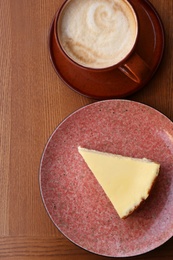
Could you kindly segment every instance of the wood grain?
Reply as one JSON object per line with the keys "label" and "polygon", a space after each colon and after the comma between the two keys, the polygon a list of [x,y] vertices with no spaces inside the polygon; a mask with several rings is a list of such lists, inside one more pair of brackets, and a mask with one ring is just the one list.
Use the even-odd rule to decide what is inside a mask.
{"label": "wood grain", "polygon": [[[106,257],[96,255],[79,248],[75,245],[62,237],[56,237],[51,236],[41,237],[33,236],[29,237],[25,236],[12,236],[10,237],[1,237],[0,240],[1,247],[0,248],[0,253],[1,259],[32,259],[73,259],[88,259],[95,260],[108,259]],[[161,247],[149,253],[134,257],[129,257],[128,260],[137,259],[137,260],[154,259],[161,260],[165,255],[166,250],[166,259],[171,260],[172,258],[172,251],[171,247],[173,239],[171,239]],[[115,258],[119,260],[123,258]],[[109,259],[116,259],[111,257]]]}
{"label": "wood grain", "polygon": [[[88,253],[69,242],[53,225],[46,213],[41,200],[38,182],[38,174],[41,155],[45,145],[50,135],[55,128],[64,118],[77,109],[94,101],[86,98],[74,92],[62,83],[55,73],[50,61],[47,41],[50,24],[54,15],[62,0],[29,0],[6,0],[0,2],[0,18],[1,22],[0,31],[0,144],[0,242],[0,259],[8,260],[31,260],[45,259],[49,260],[60,259],[65,260],[72,259],[101,259],[107,258]],[[129,99],[145,103],[157,109],[173,120],[173,52],[172,48],[173,36],[172,26],[173,22],[173,1],[153,0],[151,2],[157,10],[164,24],[166,41],[166,46],[163,59],[158,71],[149,84],[144,88],[127,99]],[[134,258],[137,259],[162,259],[168,260],[173,259],[172,238],[167,243],[152,252]]]}
{"label": "wood grain", "polygon": [[[20,236],[15,237],[14,235],[10,237],[4,237],[0,238],[0,245],[1,243],[0,252],[0,256],[6,258],[4,257],[8,257],[11,259],[30,259],[37,259],[41,258],[52,259],[86,259],[90,258],[91,260],[94,259],[98,260],[103,259],[108,259],[105,257],[99,256],[88,252],[82,249],[80,249],[75,245],[62,237],[58,237],[54,238],[53,236],[40,237],[34,236],[29,237],[25,236]],[[158,249],[151,252],[139,256],[127,258],[130,260],[134,258],[138,260],[147,259],[154,259],[161,260],[165,255],[165,251],[167,250],[167,259],[172,259],[171,249],[170,248],[173,241],[172,239],[164,245]],[[123,258],[115,258],[118,260]],[[61,255],[61,258],[56,257]],[[107,258],[110,259],[116,259],[114,258]]]}

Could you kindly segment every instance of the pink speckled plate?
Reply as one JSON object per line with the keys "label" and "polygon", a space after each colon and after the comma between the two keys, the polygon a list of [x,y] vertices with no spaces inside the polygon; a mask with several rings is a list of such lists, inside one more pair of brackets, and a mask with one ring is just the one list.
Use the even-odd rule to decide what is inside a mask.
{"label": "pink speckled plate", "polygon": [[[123,100],[108,100],[94,103],[84,107],[75,112],[68,117],[59,125],[51,136],[47,144],[42,157],[40,169],[40,185],[41,193],[45,207],[51,219],[58,229],[70,240],[79,246],[91,252],[105,256],[122,257],[138,255],[149,251],[159,246],[168,240],[173,234],[173,123],[162,114],[150,107],[136,102]],[[142,158],[145,157],[157,161],[161,164],[161,172],[152,193],[147,201],[135,212],[130,217],[125,220],[121,220],[83,160],[78,152],[77,148],[79,145],[88,148],[96,149],[101,151],[121,154],[123,155]]]}

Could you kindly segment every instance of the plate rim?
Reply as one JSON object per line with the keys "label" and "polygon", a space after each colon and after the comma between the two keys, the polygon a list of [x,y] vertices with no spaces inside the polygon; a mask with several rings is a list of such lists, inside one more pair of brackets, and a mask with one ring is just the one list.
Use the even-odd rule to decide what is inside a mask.
{"label": "plate rim", "polygon": [[152,107],[143,103],[137,101],[122,99],[109,99],[107,100],[103,100],[87,104],[77,109],[65,117],[55,128],[47,140],[46,144],[43,149],[40,161],[39,172],[38,176],[39,188],[42,202],[47,214],[54,225],[62,235],[75,245],[84,250],[99,256],[114,257],[120,257],[122,258],[127,257],[131,257],[145,254],[150,252],[161,246],[165,243],[173,236],[173,232],[172,231],[172,235],[165,240],[155,247],[151,249],[147,250],[146,250],[141,253],[126,255],[118,255],[100,254],[91,250],[88,249],[76,242],[75,242],[59,228],[57,222],[56,224],[50,213],[46,205],[42,189],[41,180],[42,175],[41,173],[43,160],[45,155],[46,150],[51,140],[54,135],[58,130],[58,128],[72,116],[81,111],[96,104],[105,103],[115,102],[116,103],[129,103],[134,104],[138,106],[147,108],[152,110],[164,118],[162,119],[169,121],[167,122],[173,125],[173,122],[164,114],[155,108]]}

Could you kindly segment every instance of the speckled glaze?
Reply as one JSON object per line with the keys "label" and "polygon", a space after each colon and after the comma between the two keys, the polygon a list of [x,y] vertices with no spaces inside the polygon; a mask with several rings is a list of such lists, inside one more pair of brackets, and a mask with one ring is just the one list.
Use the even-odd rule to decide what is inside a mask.
{"label": "speckled glaze", "polygon": [[[75,112],[65,119],[56,129],[50,138],[46,146],[41,160],[39,181],[41,193],[45,207],[51,219],[58,229],[70,240],[79,246],[91,252],[105,256],[122,257],[138,255],[149,251],[159,246],[168,240],[173,234],[173,218],[172,218],[173,206],[173,123],[161,113],[148,106],[135,102],[123,100],[108,100],[94,103],[84,107]],[[144,157],[161,163],[161,171],[153,190],[147,201],[135,212],[125,220],[120,219],[109,200],[78,152],[78,145],[87,148],[129,156],[140,158]]]}

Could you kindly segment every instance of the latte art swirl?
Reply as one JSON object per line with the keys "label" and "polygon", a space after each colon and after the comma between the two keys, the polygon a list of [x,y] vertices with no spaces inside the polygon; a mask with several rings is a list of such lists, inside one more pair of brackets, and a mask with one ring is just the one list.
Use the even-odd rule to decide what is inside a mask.
{"label": "latte art swirl", "polygon": [[131,8],[127,2],[123,0],[80,0],[71,0],[65,5],[61,13],[58,25],[58,35],[60,43],[63,49],[69,57],[78,63],[84,66],[94,68],[102,68],[111,66],[118,63],[120,61],[129,53],[135,43],[137,31],[136,18]]}
{"label": "latte art swirl", "polygon": [[93,2],[92,6],[88,7],[87,11],[86,9],[86,17],[87,17],[86,21],[86,25],[88,30],[93,29],[96,33],[100,33],[100,29],[101,30],[109,31],[113,29],[111,27],[114,22],[115,22],[114,13],[112,9],[103,3],[104,4],[98,4],[100,3],[94,4]]}

